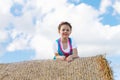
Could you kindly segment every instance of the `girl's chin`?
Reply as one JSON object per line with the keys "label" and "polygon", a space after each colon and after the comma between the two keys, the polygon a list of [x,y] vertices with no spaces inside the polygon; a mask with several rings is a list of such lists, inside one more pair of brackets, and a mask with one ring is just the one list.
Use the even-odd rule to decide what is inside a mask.
{"label": "girl's chin", "polygon": [[63,37],[64,39],[68,39],[68,37]]}
{"label": "girl's chin", "polygon": [[69,38],[69,36],[62,36],[62,38]]}

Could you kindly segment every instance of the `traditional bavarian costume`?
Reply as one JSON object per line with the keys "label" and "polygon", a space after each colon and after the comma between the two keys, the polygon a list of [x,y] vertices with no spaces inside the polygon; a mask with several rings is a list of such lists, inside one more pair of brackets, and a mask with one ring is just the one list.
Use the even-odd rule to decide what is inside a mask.
{"label": "traditional bavarian costume", "polygon": [[[55,53],[57,53],[61,56],[69,57],[68,56],[73,54],[73,53],[72,49],[75,48],[76,48],[75,42],[72,40],[74,39],[68,38],[68,47],[65,51],[63,48],[60,38],[59,39],[58,38],[53,46],[54,52]],[[56,59],[56,56],[53,58]]]}

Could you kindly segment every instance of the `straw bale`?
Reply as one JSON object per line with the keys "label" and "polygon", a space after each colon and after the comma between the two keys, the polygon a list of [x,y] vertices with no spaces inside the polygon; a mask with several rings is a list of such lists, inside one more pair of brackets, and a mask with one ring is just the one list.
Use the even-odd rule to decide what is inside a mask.
{"label": "straw bale", "polygon": [[112,71],[108,63],[108,62],[105,57],[101,55],[96,55],[98,56],[87,57],[83,57],[76,59],[75,60],[71,62],[67,62],[58,60],[57,61],[51,60],[35,60],[27,61],[12,63],[4,64],[0,64],[0,80],[113,80],[113,76]]}

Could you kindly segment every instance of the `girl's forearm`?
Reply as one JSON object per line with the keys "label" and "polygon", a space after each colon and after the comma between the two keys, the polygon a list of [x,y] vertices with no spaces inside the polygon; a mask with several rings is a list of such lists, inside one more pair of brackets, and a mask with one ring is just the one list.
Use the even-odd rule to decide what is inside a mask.
{"label": "girl's forearm", "polygon": [[73,59],[75,58],[79,58],[78,54],[73,54],[71,55]]}
{"label": "girl's forearm", "polygon": [[65,60],[65,56],[56,56],[56,60],[57,59]]}
{"label": "girl's forearm", "polygon": [[72,57],[74,58],[78,58],[79,57],[78,54],[77,48],[74,48],[73,51]]}

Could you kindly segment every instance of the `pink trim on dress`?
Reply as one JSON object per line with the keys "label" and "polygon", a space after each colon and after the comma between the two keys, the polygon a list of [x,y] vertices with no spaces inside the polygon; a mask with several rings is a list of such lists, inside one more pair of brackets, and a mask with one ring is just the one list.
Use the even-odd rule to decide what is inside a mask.
{"label": "pink trim on dress", "polygon": [[68,53],[63,51],[62,47],[60,41],[61,43],[61,39],[59,39],[60,47],[61,50],[63,54],[67,57],[71,54],[69,53],[72,53],[72,45],[70,43],[70,39],[68,39],[68,42],[70,47],[70,51]]}

